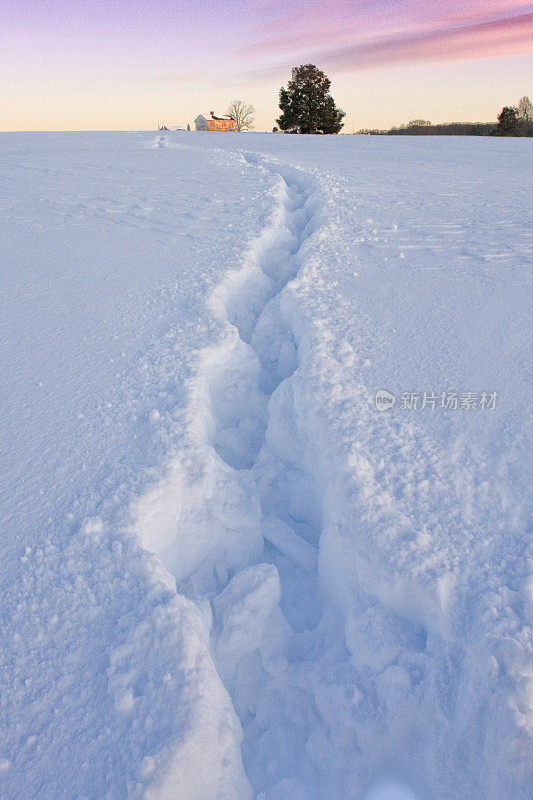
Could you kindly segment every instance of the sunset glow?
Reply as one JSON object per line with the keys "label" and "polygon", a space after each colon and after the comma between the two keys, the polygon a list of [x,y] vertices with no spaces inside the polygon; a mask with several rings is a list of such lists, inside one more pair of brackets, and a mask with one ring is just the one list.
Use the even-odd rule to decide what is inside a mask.
{"label": "sunset glow", "polygon": [[334,97],[347,114],[345,130],[403,122],[419,116],[436,122],[448,120],[493,120],[503,104],[514,104],[522,94],[532,93],[533,5],[509,0],[477,0],[448,2],[401,0],[301,0],[284,2],[257,0],[191,0],[187,3],[166,0],[121,2],[16,0],[3,10],[0,26],[3,44],[0,130],[109,129],[153,129],[158,122],[185,124],[212,107],[223,114],[233,98],[241,98],[257,106],[256,129],[270,131],[277,113],[277,94],[296,64],[313,62],[330,75]]}

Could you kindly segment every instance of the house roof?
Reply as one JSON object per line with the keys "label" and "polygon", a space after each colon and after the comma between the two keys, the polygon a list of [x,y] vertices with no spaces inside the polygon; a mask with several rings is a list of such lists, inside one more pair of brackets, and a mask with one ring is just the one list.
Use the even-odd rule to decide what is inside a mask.
{"label": "house roof", "polygon": [[210,112],[211,113],[201,114],[196,118],[204,117],[207,120],[212,119],[222,121],[235,121],[234,118],[228,115],[216,115]]}

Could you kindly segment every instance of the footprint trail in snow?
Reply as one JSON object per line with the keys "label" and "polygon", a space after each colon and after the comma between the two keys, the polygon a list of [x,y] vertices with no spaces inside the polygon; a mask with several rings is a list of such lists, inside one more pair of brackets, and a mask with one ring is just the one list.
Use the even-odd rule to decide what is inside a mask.
{"label": "footprint trail in snow", "polygon": [[[290,782],[295,792],[300,783],[301,764],[312,704],[289,674],[309,655],[314,643],[313,633],[322,614],[317,571],[318,540],[320,535],[320,504],[312,479],[300,466],[298,456],[300,446],[291,379],[298,366],[295,338],[283,315],[283,290],[299,271],[304,245],[317,227],[316,214],[317,199],[311,178],[292,169],[280,175],[279,206],[275,225],[264,233],[255,267],[224,299],[228,319],[237,329],[240,337],[226,359],[212,368],[209,377],[211,412],[214,422],[212,444],[224,462],[238,470],[251,470],[263,518],[261,532],[265,541],[265,562],[239,572],[214,602],[215,619],[218,623],[217,666],[228,689],[244,728],[243,759],[253,786]],[[301,719],[287,719],[295,700],[290,695],[300,694]]]}

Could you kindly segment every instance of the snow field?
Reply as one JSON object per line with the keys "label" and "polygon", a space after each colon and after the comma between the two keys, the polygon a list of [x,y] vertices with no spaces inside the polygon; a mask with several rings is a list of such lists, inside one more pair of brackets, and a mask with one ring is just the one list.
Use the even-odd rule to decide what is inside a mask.
{"label": "snow field", "polygon": [[[527,428],[523,404],[525,270],[528,253],[515,181],[523,156],[494,144],[369,141],[370,137],[166,136],[135,136],[127,158],[136,165],[194,163],[205,181],[205,203],[218,178],[235,175],[244,194],[263,209],[262,225],[248,223],[250,245],[228,236],[233,255],[201,288],[192,318],[178,309],[194,336],[171,330],[143,360],[149,376],[149,423],[159,461],[126,491],[127,506],[111,514],[103,494],[81,526],[74,517],[64,541],[28,545],[14,586],[3,595],[14,644],[6,651],[2,710],[10,733],[2,739],[0,779],[6,797],[35,796],[172,800],[459,800],[529,800],[531,793],[531,589],[524,479]],[[497,389],[506,400],[494,415],[377,412],[372,399],[376,389],[428,389],[443,387]],[[500,177],[499,196],[479,208],[479,197],[488,197],[494,169]],[[237,202],[225,218],[223,223],[239,225]],[[198,230],[217,219],[202,220],[198,200]],[[190,247],[188,270],[197,267]],[[498,339],[491,314],[499,315]]]}

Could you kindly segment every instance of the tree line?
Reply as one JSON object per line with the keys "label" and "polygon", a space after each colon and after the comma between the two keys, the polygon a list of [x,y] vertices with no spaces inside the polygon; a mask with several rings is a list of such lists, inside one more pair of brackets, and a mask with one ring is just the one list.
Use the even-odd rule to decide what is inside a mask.
{"label": "tree line", "polygon": [[497,117],[497,123],[449,123],[433,124],[426,120],[412,120],[408,123],[387,130],[371,129],[362,129],[356,133],[361,134],[384,135],[452,135],[485,136],[513,136],[518,137],[533,136],[533,105],[528,96],[523,96],[517,106],[505,106]]}

